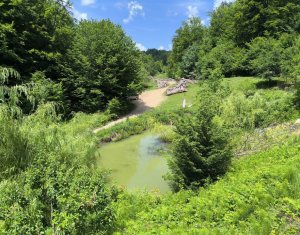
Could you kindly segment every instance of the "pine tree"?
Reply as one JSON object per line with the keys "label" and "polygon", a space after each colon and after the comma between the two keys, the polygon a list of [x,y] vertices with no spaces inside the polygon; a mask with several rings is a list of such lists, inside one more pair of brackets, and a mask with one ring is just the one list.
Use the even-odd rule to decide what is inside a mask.
{"label": "pine tree", "polygon": [[170,162],[171,174],[171,182],[172,188],[176,191],[182,188],[187,189],[194,189],[204,185],[208,182],[217,180],[219,176],[223,175],[227,170],[230,164],[232,154],[228,142],[228,136],[225,128],[224,128],[214,121],[214,116],[218,113],[220,98],[221,97],[214,94],[215,88],[205,85],[201,90],[200,107],[196,115],[188,115],[182,118],[176,127],[176,131],[179,136],[174,144],[173,152],[174,156]]}

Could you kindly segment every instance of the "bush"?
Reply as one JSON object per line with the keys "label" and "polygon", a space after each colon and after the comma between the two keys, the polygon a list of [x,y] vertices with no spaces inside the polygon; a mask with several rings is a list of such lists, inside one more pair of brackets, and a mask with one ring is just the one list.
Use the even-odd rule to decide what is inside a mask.
{"label": "bush", "polygon": [[62,84],[60,83],[56,83],[47,78],[43,72],[35,72],[32,76],[31,80],[33,83],[33,87],[30,92],[31,95],[35,98],[37,105],[40,103],[54,102],[58,105],[63,104],[63,93]]}
{"label": "bush", "polygon": [[[114,217],[111,205],[111,190],[107,188],[104,174],[93,168],[96,149],[96,143],[93,136],[87,131],[80,132],[72,131],[66,131],[63,125],[59,124],[60,118],[56,113],[54,104],[48,103],[40,104],[35,112],[28,116],[23,116],[21,110],[18,106],[19,98],[22,94],[28,95],[30,93],[27,87],[22,86],[8,87],[4,84],[9,76],[13,75],[16,71],[4,69],[0,74],[0,158],[1,162],[0,171],[0,234],[86,234],[107,233],[114,227]],[[73,130],[78,127],[73,125]]]}
{"label": "bush", "polygon": [[296,117],[298,113],[297,113],[293,104],[293,95],[285,92],[273,90],[269,92],[264,92],[260,91],[256,92],[252,95],[247,96],[241,92],[233,92],[230,96],[226,98],[221,106],[221,111],[220,118],[224,124],[232,129],[236,129],[252,130],[255,128],[259,128],[266,127],[272,124],[278,124],[283,122],[288,121]]}
{"label": "bush", "polygon": [[89,168],[81,167],[75,167],[71,168],[65,163],[46,160],[39,158],[40,162],[33,164],[33,166],[14,180],[0,182],[0,220],[3,224],[0,233],[15,234],[39,234],[43,233],[54,234],[83,234],[107,233],[113,226],[113,211],[110,205],[112,199],[109,191],[101,174],[92,173]]}
{"label": "bush", "polygon": [[[51,105],[47,104],[39,107],[35,113],[13,122],[8,120],[4,129],[0,123],[1,136],[5,141],[0,145],[1,171],[1,176],[7,179],[2,178],[0,184],[0,223],[2,227],[1,233],[15,234],[19,233],[25,234],[39,233],[84,234],[106,233],[113,228],[114,221],[113,211],[110,205],[112,201],[110,189],[106,187],[105,175],[93,168],[95,153],[97,149],[95,140],[89,131],[70,131],[58,122],[59,119]],[[0,118],[4,114],[0,108]],[[78,127],[73,125],[73,130]]]}
{"label": "bush", "polygon": [[108,113],[113,117],[111,118],[115,118],[121,114],[124,113],[124,107],[122,103],[116,98],[113,98],[113,99],[109,101],[107,108]]}

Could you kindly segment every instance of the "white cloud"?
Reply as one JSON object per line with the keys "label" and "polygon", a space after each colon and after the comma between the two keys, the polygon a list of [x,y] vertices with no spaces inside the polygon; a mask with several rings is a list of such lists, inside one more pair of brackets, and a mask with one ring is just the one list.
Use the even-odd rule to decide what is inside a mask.
{"label": "white cloud", "polygon": [[197,17],[199,15],[199,11],[198,6],[189,5],[188,7],[187,5],[187,14],[189,18]]}
{"label": "white cloud", "polygon": [[173,49],[173,45],[171,44],[168,45],[168,50],[172,50]]}
{"label": "white cloud", "polygon": [[218,8],[222,3],[223,2],[225,2],[230,3],[236,1],[234,0],[214,0],[214,10]]}
{"label": "white cloud", "polygon": [[157,49],[160,50],[165,50],[164,46],[161,46]]}
{"label": "white cloud", "polygon": [[88,18],[88,17],[87,13],[81,12],[80,12],[74,8],[72,8],[72,10],[74,18],[80,21],[81,20],[87,20]]}
{"label": "white cloud", "polygon": [[97,1],[95,0],[81,0],[81,5],[86,6],[88,6],[93,4]]}
{"label": "white cloud", "polygon": [[136,1],[132,1],[128,3],[128,6],[129,14],[128,18],[127,18],[122,21],[126,24],[133,20],[135,16],[142,15],[140,16],[144,16],[145,15],[143,6]]}
{"label": "white cloud", "polygon": [[136,43],[136,47],[141,51],[146,51],[147,49],[145,46],[140,43]]}

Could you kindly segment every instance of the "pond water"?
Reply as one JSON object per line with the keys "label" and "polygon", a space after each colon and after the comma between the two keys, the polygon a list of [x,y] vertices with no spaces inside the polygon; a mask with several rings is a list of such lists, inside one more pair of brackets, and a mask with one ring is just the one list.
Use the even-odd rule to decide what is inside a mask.
{"label": "pond water", "polygon": [[158,190],[162,193],[170,192],[170,189],[166,181],[162,178],[168,171],[167,161],[161,154],[161,150],[165,149],[166,145],[160,141],[159,137],[148,133],[134,136],[119,142],[107,144],[102,146],[99,151],[100,155],[98,162],[99,167],[111,170],[111,174],[110,175],[113,182],[126,188],[130,191],[138,190],[143,190],[145,189],[149,191]]}

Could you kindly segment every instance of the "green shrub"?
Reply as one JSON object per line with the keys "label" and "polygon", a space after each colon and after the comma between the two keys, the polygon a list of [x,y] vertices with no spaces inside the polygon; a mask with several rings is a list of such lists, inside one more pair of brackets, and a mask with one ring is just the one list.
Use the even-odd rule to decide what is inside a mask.
{"label": "green shrub", "polygon": [[54,156],[49,156],[53,159],[38,158],[40,162],[35,162],[30,169],[29,169],[14,180],[0,182],[0,220],[3,224],[0,230],[1,234],[39,234],[44,233],[53,234],[57,233],[62,234],[83,234],[107,233],[113,226],[113,211],[110,205],[112,199],[109,191],[101,174],[93,173],[88,168],[82,167],[71,167],[66,163],[60,161],[56,162]]}
{"label": "green shrub", "polygon": [[272,124],[278,124],[283,122],[288,121],[296,117],[298,113],[295,109],[293,102],[293,97],[292,93],[283,92],[278,90],[271,91],[256,91],[253,95],[247,96],[241,92],[234,92],[227,98],[226,98],[221,106],[222,111],[221,112],[220,119],[228,126],[236,129],[240,128],[250,130],[255,128],[266,127]]}
{"label": "green shrub", "polygon": [[170,168],[172,172],[170,176],[172,188],[176,191],[182,188],[195,189],[208,183],[216,180],[226,172],[230,164],[231,156],[230,148],[228,146],[228,138],[222,127],[210,121],[204,119],[200,116],[195,117],[197,118],[188,117],[179,124],[176,125],[177,137],[174,144],[174,149],[172,159],[170,163]]}
{"label": "green shrub", "polygon": [[[0,233],[14,234],[39,233],[85,234],[106,233],[112,229],[114,222],[113,210],[110,205],[112,201],[111,190],[106,187],[106,181],[103,174],[94,169],[94,159],[97,148],[95,139],[89,131],[70,131],[70,127],[76,130],[76,126],[69,124],[68,128],[59,123],[52,106],[46,104],[39,107],[35,113],[27,117],[14,122],[12,127],[6,120],[6,126],[3,130],[1,136],[5,141],[0,145],[1,171],[5,170],[1,177],[6,176],[6,170],[11,174],[0,182],[0,218],[2,229]],[[0,113],[1,118],[4,113]],[[10,161],[6,160],[10,156]]]}
{"label": "green shrub", "polygon": [[30,92],[31,96],[35,97],[36,102],[36,106],[37,105],[41,103],[51,102],[55,102],[57,106],[58,105],[62,105],[63,103],[63,91],[62,84],[60,83],[56,83],[47,78],[46,77],[44,73],[40,72],[36,72],[32,75],[31,79],[33,86]]}
{"label": "green shrub", "polygon": [[115,118],[121,114],[124,113],[124,107],[122,103],[116,98],[114,98],[108,102],[107,110],[110,115],[112,115],[113,118]]}
{"label": "green shrub", "polygon": [[[4,84],[14,71],[3,69],[0,74],[0,158],[1,162],[0,171],[0,234],[82,234],[109,233],[114,225],[114,215],[111,207],[112,197],[111,190],[107,188],[104,174],[94,169],[94,159],[97,148],[96,141],[89,131],[69,131],[72,125],[72,130],[77,129],[76,125],[60,123],[61,119],[57,116],[55,104],[42,102],[30,116],[23,116],[21,110],[18,106],[20,102],[19,98],[24,94],[29,96],[31,90],[24,86],[9,87]],[[76,118],[71,123],[76,122]]]}

